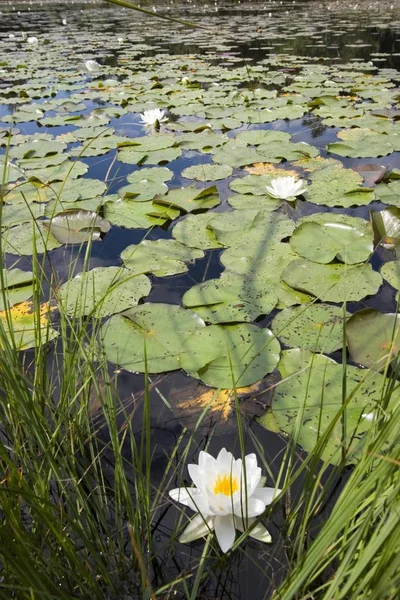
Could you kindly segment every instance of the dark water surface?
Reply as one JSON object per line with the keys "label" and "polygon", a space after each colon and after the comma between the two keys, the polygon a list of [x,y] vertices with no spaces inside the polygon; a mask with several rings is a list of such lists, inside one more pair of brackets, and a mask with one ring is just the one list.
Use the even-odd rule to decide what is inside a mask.
{"label": "dark water surface", "polygon": [[[400,69],[400,2],[364,2],[272,1],[258,2],[211,2],[207,5],[194,2],[147,3],[142,6],[159,13],[197,22],[208,29],[191,29],[100,2],[76,3],[35,2],[20,4],[0,3],[0,96],[4,91],[11,98],[10,87],[33,83],[24,79],[24,71],[1,72],[2,60],[12,54],[16,65],[35,61],[35,49],[27,47],[21,33],[37,36],[48,50],[47,71],[51,82],[53,53],[57,54],[57,71],[71,69],[88,59],[94,59],[104,66],[103,80],[115,79],[112,68],[125,62],[131,67],[140,60],[140,70],[144,69],[146,58],[152,74],[163,75],[163,56],[174,56],[183,65],[187,56],[195,54],[225,68],[256,64],[276,54],[306,57],[327,64],[339,64],[343,62],[366,63],[390,71],[396,86],[400,80],[395,71]],[[266,546],[260,557],[260,545],[250,541],[246,544],[246,554],[238,552],[228,568],[217,565],[209,586],[201,590],[201,598],[251,599],[266,598],[285,573],[286,559],[279,533],[284,513],[277,508],[272,516],[270,531],[276,543],[271,547]],[[154,461],[154,486],[161,480],[171,452],[182,430],[182,415],[178,416],[166,406],[159,393],[169,400],[193,383],[185,374],[176,373],[152,378],[154,385],[151,394]],[[180,304],[182,296],[193,284],[218,276],[223,268],[219,261],[220,250],[212,250],[190,267],[186,274],[164,278],[152,278],[153,287],[147,301]],[[201,554],[202,541],[181,549],[172,556],[168,542],[171,524],[168,513],[176,508],[166,506],[155,531],[156,541],[159,546],[159,564],[154,566],[154,579],[156,588],[186,569],[192,557]],[[121,265],[120,253],[129,245],[147,239],[169,238],[175,221],[167,228],[155,228],[151,231],[113,226],[102,242],[94,243],[90,266]],[[306,141],[320,148],[322,156],[327,156],[324,146],[336,138],[337,129],[326,127],[310,114],[300,119],[244,127],[272,129],[289,132],[295,141]],[[80,159],[90,166],[85,176],[109,181],[108,193],[115,193],[127,183],[126,176],[138,167],[117,162],[115,149],[102,156]],[[195,435],[194,455],[210,441],[209,451],[216,454],[222,446],[240,452],[235,427],[217,420],[207,429],[203,429]],[[286,445],[282,438],[265,430],[252,419],[250,427],[261,443],[273,471],[278,472],[280,454]],[[77,257],[78,249],[70,246],[51,251],[51,260],[61,282],[65,280],[72,260],[77,260],[76,273],[83,267],[83,257]],[[369,306],[387,312],[393,311],[395,291],[386,283],[375,296],[347,306],[350,312]],[[128,403],[140,402],[144,376],[121,372],[118,381],[120,396]],[[167,164],[175,174],[169,188],[188,184],[180,175],[184,167],[211,161],[210,155],[191,152]],[[143,135],[138,114],[110,118],[116,134],[134,137]],[[16,124],[21,133],[47,132],[57,135],[76,129],[70,124],[46,128],[32,121]],[[379,159],[341,159],[346,167],[375,162],[390,168],[400,167],[399,152]],[[303,201],[288,210],[293,219],[325,209]],[[227,181],[216,182],[222,201],[217,211],[229,209],[226,201],[229,190]],[[349,214],[367,219],[373,204],[345,210]],[[86,103],[85,115],[95,108],[104,108],[104,103],[92,96]],[[250,403],[244,410],[249,421],[264,410]],[[15,106],[3,99],[0,109],[0,117],[12,114]],[[372,263],[376,270],[387,258],[375,252]],[[113,478],[112,460],[110,456],[105,463],[105,474]],[[70,91],[57,91],[57,98],[68,97]],[[252,451],[253,443],[247,434],[247,451]],[[275,312],[261,322],[269,325]],[[107,440],[100,422],[99,436]],[[137,420],[137,433],[141,431],[140,419],[135,412]],[[242,171],[234,170],[233,178]],[[189,420],[189,430],[195,424]],[[30,259],[25,259],[27,269]]]}

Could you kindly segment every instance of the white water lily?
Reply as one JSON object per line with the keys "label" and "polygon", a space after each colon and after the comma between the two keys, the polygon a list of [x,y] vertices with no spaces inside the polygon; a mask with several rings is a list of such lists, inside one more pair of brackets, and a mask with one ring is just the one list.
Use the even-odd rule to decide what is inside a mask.
{"label": "white water lily", "polygon": [[163,122],[169,121],[163,110],[157,108],[157,109],[148,110],[141,114],[141,119],[142,123],[148,126],[154,126]]}
{"label": "white water lily", "polygon": [[285,199],[297,196],[301,194],[305,191],[306,187],[306,183],[301,179],[296,182],[294,176],[283,176],[271,180],[271,186],[266,186],[267,191],[269,195],[275,198],[280,199]]}
{"label": "white water lily", "polygon": [[99,70],[101,65],[96,61],[91,59],[85,61],[85,68],[90,72],[94,72],[98,70]]}
{"label": "white water lily", "polygon": [[[257,465],[257,459],[254,453],[247,455],[243,463],[242,459],[235,460],[232,454],[223,447],[216,458],[201,450],[199,457],[199,465],[193,464],[188,465],[189,474],[195,485],[193,488],[176,488],[169,492],[172,499],[190,508],[198,513],[192,519],[179,539],[180,543],[187,543],[205,535],[214,529],[221,549],[225,554],[235,542],[235,529],[246,531],[264,511],[266,506],[280,493],[279,489],[261,487],[261,469]],[[259,522],[249,533],[251,537],[270,544],[272,540],[268,530]]]}
{"label": "white water lily", "polygon": [[38,43],[38,38],[34,36],[31,36],[27,38],[27,43],[32,44],[34,44]]}

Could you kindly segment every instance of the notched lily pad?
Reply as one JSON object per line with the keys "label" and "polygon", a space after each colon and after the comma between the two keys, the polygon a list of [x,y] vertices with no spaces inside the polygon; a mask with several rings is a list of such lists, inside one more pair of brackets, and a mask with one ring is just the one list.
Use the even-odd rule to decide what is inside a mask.
{"label": "notched lily pad", "polygon": [[[329,354],[342,347],[343,343],[343,320],[344,314],[342,308],[321,303],[320,304],[315,303],[292,308],[287,308],[280,312],[274,319],[272,323],[271,328],[277,337],[287,345],[291,347],[298,347],[317,352],[323,352]],[[350,313],[346,313],[347,318]]]}
{"label": "notched lily pad", "polygon": [[211,325],[192,334],[182,346],[179,358],[180,366],[187,372],[207,385],[226,389],[234,387],[240,387],[254,383],[273,371],[279,361],[280,345],[270,330],[261,328],[248,324],[240,324],[236,325]]}
{"label": "notched lily pad", "polygon": [[101,334],[104,350],[108,360],[129,371],[140,372],[158,373],[175,370],[180,368],[178,360],[180,352],[188,336],[197,330],[205,327],[204,322],[193,312],[178,306],[159,303],[147,303],[128,310],[121,314],[111,317],[102,327]]}

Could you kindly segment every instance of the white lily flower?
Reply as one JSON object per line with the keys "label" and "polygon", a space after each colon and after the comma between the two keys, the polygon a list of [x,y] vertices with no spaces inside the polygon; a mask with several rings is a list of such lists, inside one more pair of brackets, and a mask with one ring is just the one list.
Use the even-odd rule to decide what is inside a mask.
{"label": "white lily flower", "polygon": [[148,110],[141,114],[141,120],[144,125],[149,126],[154,126],[160,123],[168,121],[168,119],[163,110],[157,108],[157,109]]}
{"label": "white lily flower", "polygon": [[32,44],[34,44],[38,43],[38,38],[34,36],[31,36],[27,38],[27,43]]}
{"label": "white lily flower", "polygon": [[305,191],[306,187],[306,183],[301,179],[296,182],[294,176],[283,176],[271,180],[271,186],[266,186],[267,191],[269,195],[275,198],[280,199],[285,199],[297,196],[301,194]]}
{"label": "white lily flower", "polygon": [[101,65],[96,61],[90,59],[85,61],[85,67],[89,72],[93,72],[99,70]]}
{"label": "white lily flower", "polygon": [[[266,506],[280,493],[279,489],[261,487],[261,469],[257,465],[257,459],[254,453],[247,455],[243,463],[242,459],[235,460],[232,454],[223,447],[216,458],[201,450],[199,457],[199,465],[193,464],[188,465],[189,474],[195,485],[193,488],[177,488],[168,492],[171,498],[197,512],[179,539],[180,543],[187,543],[205,535],[214,529],[221,549],[225,554],[235,542],[235,528],[245,532],[264,511]],[[267,544],[272,541],[269,531],[259,522],[248,535]]]}

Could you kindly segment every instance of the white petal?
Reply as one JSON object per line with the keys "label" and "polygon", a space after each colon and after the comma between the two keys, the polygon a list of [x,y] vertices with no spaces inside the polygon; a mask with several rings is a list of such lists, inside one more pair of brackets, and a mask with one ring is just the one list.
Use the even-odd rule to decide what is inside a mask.
{"label": "white petal", "polygon": [[206,495],[206,476],[204,470],[199,467],[198,465],[194,464],[188,464],[188,471],[191,478],[196,487],[200,490]]}
{"label": "white petal", "polygon": [[201,515],[197,514],[191,520],[179,539],[180,543],[188,543],[206,535],[214,529],[213,521],[213,517],[208,516],[204,518]]}
{"label": "white petal", "polygon": [[236,504],[235,507],[235,514],[240,517],[243,515],[249,518],[258,516],[264,512],[265,508],[265,504],[262,500],[252,497],[247,499],[247,504],[245,500]]}
{"label": "white petal", "polygon": [[260,500],[266,505],[267,505],[271,504],[274,498],[278,496],[281,491],[281,490],[273,488],[268,488],[270,487],[264,488],[259,487],[257,488],[256,488],[252,495],[252,498],[256,498]]}
{"label": "white petal", "polygon": [[232,470],[233,464],[235,461],[233,455],[224,448],[222,448],[219,453],[216,460],[217,462],[217,467],[218,471],[222,470],[229,473]]}
{"label": "white petal", "polygon": [[266,185],[266,189],[269,194],[273,197],[275,198],[279,198],[279,196],[277,196],[276,191],[273,187],[267,186]]}
{"label": "white petal", "polygon": [[232,546],[234,542],[235,538],[235,529],[233,515],[229,515],[225,516],[216,516],[215,519],[214,524],[216,536],[222,552],[226,553]]}
{"label": "white petal", "polygon": [[177,488],[169,491],[170,497],[175,501],[187,506],[196,512],[206,515],[210,514],[210,510],[209,503],[206,497],[196,488]]}
{"label": "white petal", "polygon": [[[259,522],[252,530],[249,534],[252,538],[265,543],[272,543],[272,539],[267,529]],[[254,523],[255,519],[248,519],[247,522],[238,517],[235,517],[235,524],[236,528],[243,532],[249,528]]]}
{"label": "white petal", "polygon": [[199,454],[199,467],[206,470],[215,468],[216,464],[216,461],[214,457],[208,453],[202,450]]}

